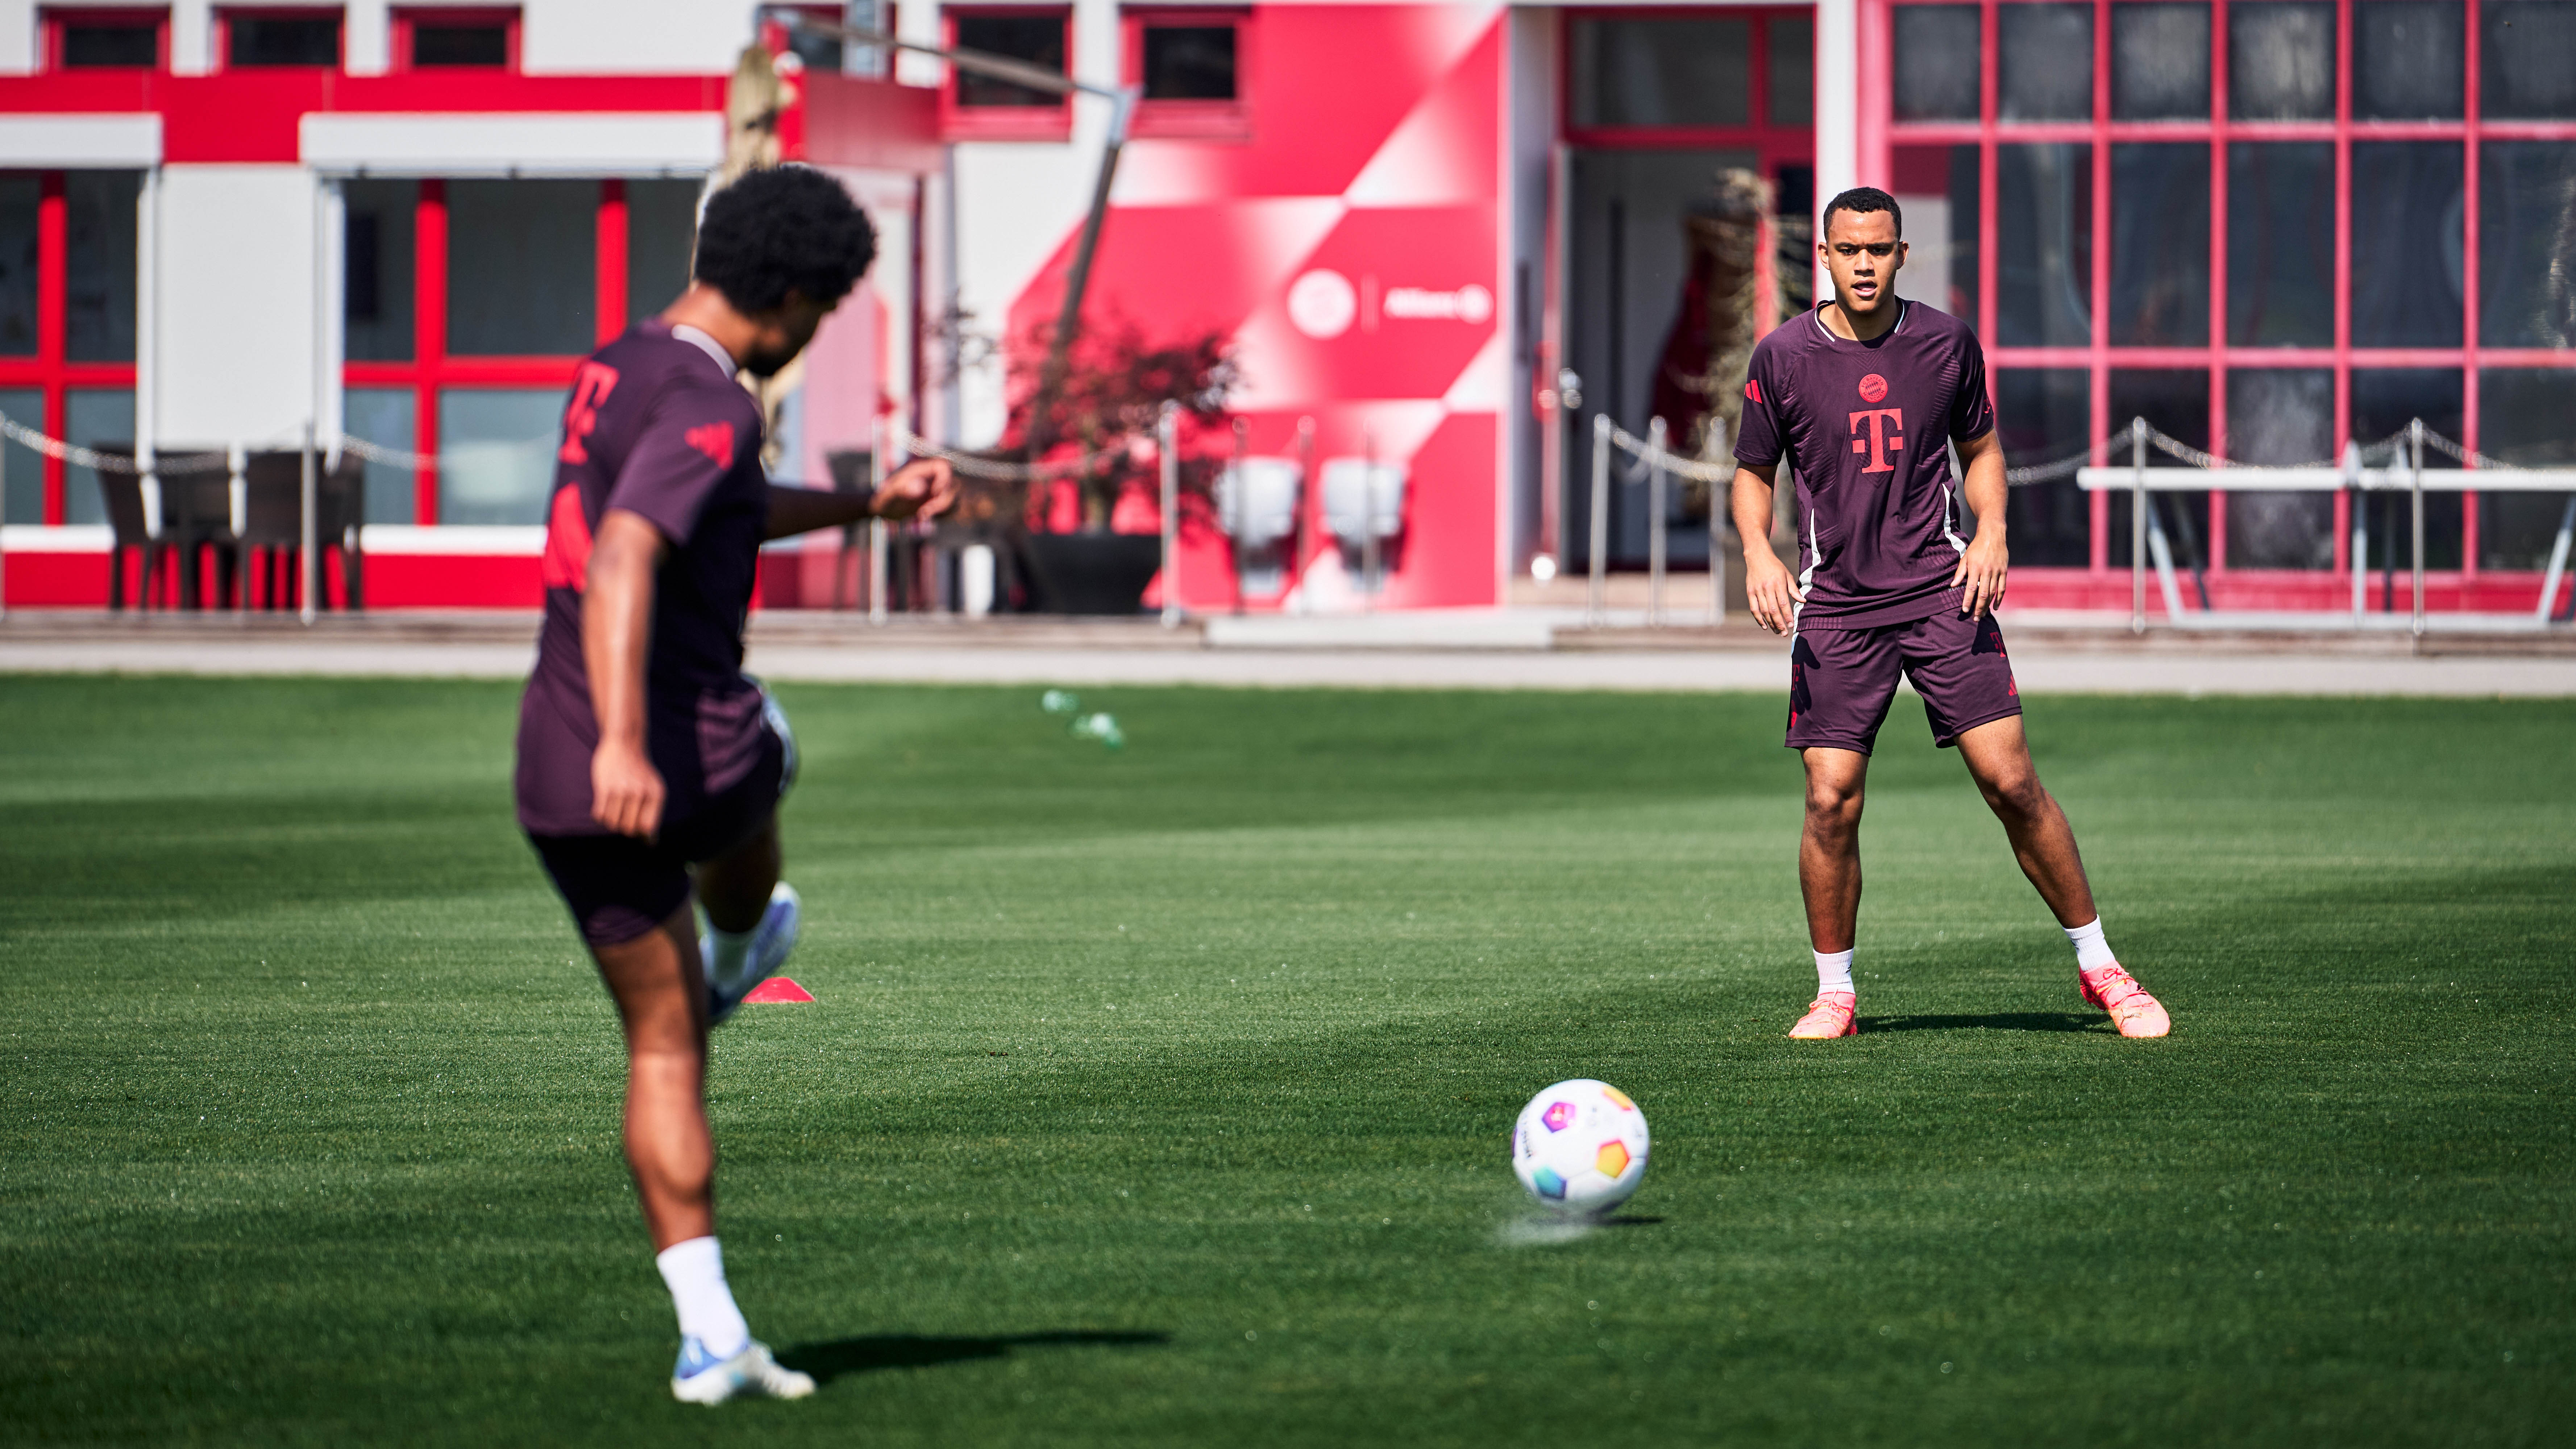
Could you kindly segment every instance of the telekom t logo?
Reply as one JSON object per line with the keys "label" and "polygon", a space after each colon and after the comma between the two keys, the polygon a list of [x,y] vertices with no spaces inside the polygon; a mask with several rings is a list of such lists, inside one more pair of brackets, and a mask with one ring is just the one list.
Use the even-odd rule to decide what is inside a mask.
{"label": "telekom t logo", "polygon": [[[1870,461],[1862,471],[1868,473],[1893,471],[1894,466],[1885,455],[1891,451],[1901,451],[1905,441],[1900,431],[1904,427],[1901,408],[1882,408],[1853,411],[1849,416],[1852,435],[1851,451],[1855,454],[1866,454]],[[1866,441],[1859,436],[1865,419],[1869,428]]]}

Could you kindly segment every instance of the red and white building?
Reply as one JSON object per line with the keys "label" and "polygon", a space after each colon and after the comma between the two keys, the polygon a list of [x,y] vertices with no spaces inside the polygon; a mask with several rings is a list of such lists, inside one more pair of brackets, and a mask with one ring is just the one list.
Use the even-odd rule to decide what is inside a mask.
{"label": "red and white building", "polygon": [[[2421,418],[2447,436],[2514,462],[2576,463],[2576,5],[2569,0],[1864,0],[1722,6],[892,2],[856,7],[913,40],[1003,53],[1140,95],[1086,309],[1160,337],[1218,329],[1237,345],[1251,451],[1401,463],[1406,481],[1382,607],[1503,603],[1540,554],[1581,565],[1587,429],[1559,388],[1642,434],[1682,295],[1685,223],[1722,167],[1762,173],[1790,215],[1857,181],[1898,193],[1915,253],[1901,290],[1970,318],[1984,338],[2015,463],[2080,453],[2140,414],[2185,441],[2259,464],[2320,459]],[[370,473],[370,605],[531,604],[549,430],[575,358],[678,290],[696,198],[725,155],[727,74],[757,27],[748,6],[560,0],[519,5],[0,4],[0,413],[73,443],[280,444],[315,426],[439,459]],[[967,446],[996,440],[1008,405],[1000,344],[1053,317],[1089,198],[1109,107],[808,42],[780,128],[785,152],[840,171],[877,217],[887,245],[877,274],[820,341],[783,426],[781,475],[820,480],[824,451],[863,443],[880,412]],[[2176,542],[2221,607],[2339,607],[2350,600],[2347,504],[2337,495],[2187,498]],[[106,537],[94,478],[12,443],[4,451],[8,602],[94,606],[106,596]],[[2015,490],[2016,596],[2032,604],[2127,605],[2127,501],[2065,482]],[[2530,608],[2562,499],[2503,494],[2437,500],[2427,550],[2435,607]],[[1184,603],[1231,602],[1222,543],[1193,536],[1179,582]],[[1643,561],[1645,488],[1622,482],[1612,503],[1611,558]],[[773,607],[813,595],[792,560],[764,575]],[[1309,589],[1328,608],[1351,585],[1327,562]],[[1696,527],[1674,529],[1677,567],[1705,556]]]}

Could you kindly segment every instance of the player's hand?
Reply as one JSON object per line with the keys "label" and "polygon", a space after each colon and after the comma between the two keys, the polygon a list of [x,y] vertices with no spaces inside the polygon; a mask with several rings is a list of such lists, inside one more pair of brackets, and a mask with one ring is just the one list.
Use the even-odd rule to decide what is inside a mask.
{"label": "player's hand", "polygon": [[632,743],[604,740],[595,751],[592,764],[593,819],[615,833],[651,840],[657,832],[666,796],[665,783],[640,746]]}
{"label": "player's hand", "polygon": [[947,459],[929,458],[910,462],[880,484],[874,498],[875,512],[882,518],[898,521],[915,517],[934,518],[947,511],[957,498],[957,484],[953,468]]}
{"label": "player's hand", "polygon": [[1962,610],[1968,617],[1977,618],[1999,605],[2005,596],[2008,557],[2002,527],[1982,527],[1963,553],[1954,571],[1951,587],[1964,587]]}
{"label": "player's hand", "polygon": [[1804,602],[1806,595],[1786,567],[1766,549],[1748,552],[1746,566],[1747,591],[1749,610],[1757,623],[1776,634],[1787,635],[1794,630],[1797,606]]}

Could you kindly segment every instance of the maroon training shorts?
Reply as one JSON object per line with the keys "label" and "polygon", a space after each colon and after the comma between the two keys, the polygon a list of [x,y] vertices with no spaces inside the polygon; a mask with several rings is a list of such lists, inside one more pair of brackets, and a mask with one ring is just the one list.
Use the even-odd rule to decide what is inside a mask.
{"label": "maroon training shorts", "polygon": [[1790,709],[1785,744],[1792,749],[1827,747],[1870,753],[1902,672],[1922,697],[1937,747],[1950,748],[1967,729],[2022,712],[2000,629],[1991,614],[1976,620],[1947,608],[1931,617],[1862,629],[1802,624],[1793,641]]}

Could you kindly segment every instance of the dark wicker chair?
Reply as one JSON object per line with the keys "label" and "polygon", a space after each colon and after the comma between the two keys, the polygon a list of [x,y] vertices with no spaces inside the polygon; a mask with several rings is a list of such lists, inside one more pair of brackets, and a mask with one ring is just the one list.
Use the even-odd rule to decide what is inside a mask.
{"label": "dark wicker chair", "polygon": [[[112,611],[124,608],[126,554],[131,549],[139,555],[135,581],[135,608],[150,609],[163,562],[175,555],[180,567],[172,590],[163,606],[195,604],[196,552],[209,542],[221,549],[229,540],[229,510],[225,474],[219,470],[202,470],[202,463],[220,458],[220,454],[162,452],[157,457],[164,466],[178,465],[182,471],[158,478],[162,495],[161,528],[157,535],[148,529],[140,475],[108,468],[95,470],[112,534],[108,603]],[[130,459],[135,455],[130,445],[110,444],[96,450],[110,456]],[[219,531],[209,536],[209,524]]]}
{"label": "dark wicker chair", "polygon": [[[237,544],[243,579],[243,608],[251,607],[251,579],[258,578],[264,597],[260,607],[272,609],[293,598],[301,580],[296,556],[302,544],[301,498],[303,455],[296,451],[265,451],[249,454],[245,466],[245,521]],[[365,470],[362,460],[345,453],[335,468],[317,455],[315,539],[321,562],[338,550],[344,606],[355,611],[364,607],[363,542]],[[317,567],[317,609],[331,607],[327,569]]]}

